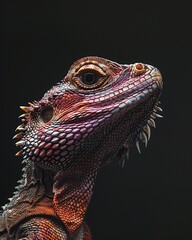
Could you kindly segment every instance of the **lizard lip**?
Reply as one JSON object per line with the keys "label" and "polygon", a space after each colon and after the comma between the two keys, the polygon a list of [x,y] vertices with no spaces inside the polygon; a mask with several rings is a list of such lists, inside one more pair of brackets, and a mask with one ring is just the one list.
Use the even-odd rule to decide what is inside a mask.
{"label": "lizard lip", "polygon": [[163,85],[163,81],[162,76],[160,72],[157,68],[156,68],[152,70],[151,75],[153,80],[156,81],[156,82],[160,89],[162,89]]}

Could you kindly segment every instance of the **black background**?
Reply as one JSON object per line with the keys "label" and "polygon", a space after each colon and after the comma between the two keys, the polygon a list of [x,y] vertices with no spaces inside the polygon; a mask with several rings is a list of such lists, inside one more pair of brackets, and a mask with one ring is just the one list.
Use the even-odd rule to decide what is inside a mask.
{"label": "black background", "polygon": [[192,167],[191,140],[192,136],[191,111],[191,88],[192,74],[191,69],[192,63],[191,47],[192,43],[191,30],[191,7],[180,1],[164,4],[159,1],[148,2],[144,1],[113,1],[109,2],[89,1],[39,1],[3,1],[1,8],[1,61],[1,76],[0,101],[1,105],[0,118],[1,122],[0,139],[1,143],[0,176],[0,204],[4,204],[12,194],[15,185],[21,174],[21,159],[13,156],[17,150],[12,139],[16,127],[20,122],[16,117],[21,114],[19,106],[35,99],[40,99],[44,92],[65,76],[68,68],[78,58],[89,55],[101,56],[122,63],[144,62],[158,67],[161,71],[164,78],[164,88],[161,99],[164,118],[157,121],[157,128],[152,131],[152,138],[147,149],[142,148],[142,155],[138,154],[135,148],[131,150],[130,159],[122,170],[116,162],[102,170],[98,177],[93,197],[86,216],[95,240],[129,239],[133,240],[140,239],[152,240],[157,239],[192,239]]}

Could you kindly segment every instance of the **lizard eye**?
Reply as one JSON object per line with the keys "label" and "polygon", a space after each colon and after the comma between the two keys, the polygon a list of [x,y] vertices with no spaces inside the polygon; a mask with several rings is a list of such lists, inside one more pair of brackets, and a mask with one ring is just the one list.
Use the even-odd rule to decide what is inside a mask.
{"label": "lizard eye", "polygon": [[103,85],[107,78],[107,76],[100,73],[96,71],[92,70],[89,70],[81,72],[74,77],[74,80],[77,85],[81,88],[86,89],[94,89],[99,87]]}
{"label": "lizard eye", "polygon": [[48,122],[52,119],[53,115],[53,108],[51,106],[47,106],[43,109],[42,110],[40,114],[41,118],[45,124],[46,123]]}
{"label": "lizard eye", "polygon": [[98,74],[97,74],[93,72],[84,72],[86,73],[82,74],[81,78],[81,82],[86,85],[90,85],[94,84],[98,81],[99,77]]}

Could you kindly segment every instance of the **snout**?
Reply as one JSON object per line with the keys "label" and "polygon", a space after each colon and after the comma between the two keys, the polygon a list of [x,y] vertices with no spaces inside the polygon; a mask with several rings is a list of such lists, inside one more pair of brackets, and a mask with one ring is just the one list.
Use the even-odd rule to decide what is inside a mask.
{"label": "snout", "polygon": [[151,70],[151,75],[154,81],[156,81],[156,82],[160,89],[162,89],[163,85],[163,81],[162,76],[160,72],[157,68],[153,68],[152,72]]}

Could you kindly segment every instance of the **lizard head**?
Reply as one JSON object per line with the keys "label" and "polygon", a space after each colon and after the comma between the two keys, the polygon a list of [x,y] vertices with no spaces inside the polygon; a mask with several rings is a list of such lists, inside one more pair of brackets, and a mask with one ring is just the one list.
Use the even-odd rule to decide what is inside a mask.
{"label": "lizard head", "polygon": [[35,161],[36,165],[44,169],[53,171],[54,178],[53,191],[54,195],[53,200],[54,210],[62,221],[72,237],[81,225],[92,194],[94,182],[97,173],[101,166],[115,159],[121,158],[123,164],[130,146],[131,147],[135,144],[140,152],[139,143],[140,139],[146,146],[150,136],[150,126],[155,126],[154,119],[159,116],[158,111],[161,110],[158,106],[160,93],[162,88],[162,78],[160,73],[156,68],[146,64],[138,63],[128,65],[124,64],[120,64],[98,57],[86,57],[77,61],[72,65],[64,79],[46,93],[41,100],[30,103],[28,107],[20,107],[26,112],[21,116],[23,123],[16,129],[20,131],[14,138],[22,138],[16,145],[22,148],[16,155],[23,155],[24,161],[28,163]]}
{"label": "lizard head", "polygon": [[40,101],[35,101],[27,107],[20,107],[26,112],[21,115],[23,123],[16,129],[20,131],[14,138],[21,138],[21,140],[15,144],[23,149],[16,155],[22,155],[25,159],[34,161],[43,168],[55,171],[68,168],[86,166],[99,162],[101,165],[118,157],[124,159],[129,148],[136,144],[139,151],[139,139],[146,145],[150,137],[150,127],[155,125],[154,119],[161,116],[157,112],[161,110],[158,106],[160,93],[162,88],[162,78],[160,72],[153,66],[141,63],[137,63],[128,65],[124,64],[120,64],[98,57],[86,57],[77,61],[72,65],[64,79],[46,93]]}

